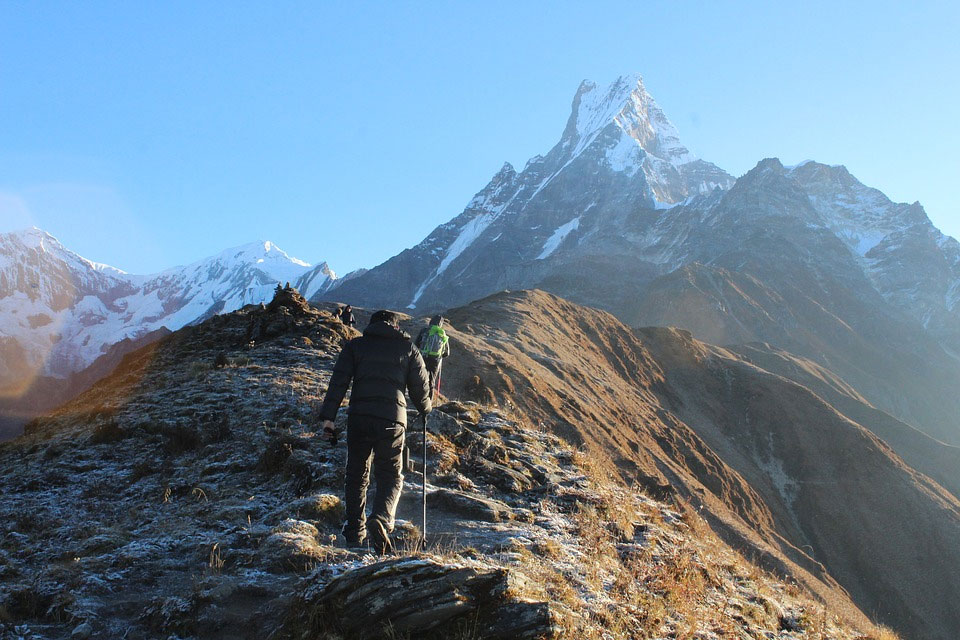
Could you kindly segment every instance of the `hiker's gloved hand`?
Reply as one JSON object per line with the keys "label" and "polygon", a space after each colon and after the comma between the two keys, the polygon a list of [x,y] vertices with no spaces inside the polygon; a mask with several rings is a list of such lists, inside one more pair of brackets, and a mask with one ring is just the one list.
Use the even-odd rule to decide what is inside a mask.
{"label": "hiker's gloved hand", "polygon": [[322,424],[322,438],[332,444],[336,444],[337,438],[337,434],[333,422],[329,420],[324,420]]}

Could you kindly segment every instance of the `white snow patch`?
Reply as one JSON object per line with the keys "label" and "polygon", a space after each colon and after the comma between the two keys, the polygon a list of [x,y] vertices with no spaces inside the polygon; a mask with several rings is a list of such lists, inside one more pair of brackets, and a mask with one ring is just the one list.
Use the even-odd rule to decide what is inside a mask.
{"label": "white snow patch", "polygon": [[411,303],[406,306],[410,309],[415,308],[418,301],[428,286],[448,268],[451,263],[473,244],[498,216],[498,213],[480,213],[462,226],[458,236],[448,248],[445,256],[432,275],[423,282],[415,293]]}
{"label": "white snow patch", "polygon": [[543,246],[541,253],[537,256],[537,260],[545,259],[554,252],[571,232],[579,228],[580,220],[580,215],[556,229],[553,233],[547,240]]}
{"label": "white snow patch", "polygon": [[634,175],[641,165],[646,154],[638,141],[627,135],[621,135],[616,145],[606,150],[605,159],[607,163],[613,171],[626,173],[629,176]]}
{"label": "white snow patch", "polygon": [[654,210],[668,210],[677,207],[685,206],[691,203],[697,196],[690,196],[685,199],[681,201],[676,203],[662,202],[660,200],[654,199]]}
{"label": "white snow patch", "polygon": [[771,432],[768,436],[768,452],[766,456],[760,455],[757,461],[758,465],[768,476],[780,495],[781,495],[788,507],[792,508],[793,504],[796,499],[799,487],[796,481],[786,472],[783,462],[772,453],[774,449],[773,444],[773,435]]}
{"label": "white snow patch", "polygon": [[954,311],[960,304],[960,280],[958,280],[950,287],[945,296],[945,305],[948,311]]}
{"label": "white snow patch", "polygon": [[858,255],[863,256],[885,239],[888,234],[885,230],[875,229],[841,228],[835,231]]}
{"label": "white snow patch", "polygon": [[445,257],[437,268],[436,275],[442,274],[451,263],[477,239],[496,218],[494,214],[480,214],[465,224],[457,238],[450,246]]}

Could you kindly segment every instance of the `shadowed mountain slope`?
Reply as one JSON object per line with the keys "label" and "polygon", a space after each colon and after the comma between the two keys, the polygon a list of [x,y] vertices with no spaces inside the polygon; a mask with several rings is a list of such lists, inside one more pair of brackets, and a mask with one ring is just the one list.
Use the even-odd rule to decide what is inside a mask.
{"label": "shadowed mountain slope", "polygon": [[960,447],[943,443],[915,428],[874,407],[848,384],[831,372],[811,361],[763,343],[752,343],[727,348],[746,361],[796,382],[812,391],[849,419],[867,428],[889,445],[911,466],[927,475],[952,492],[955,497],[960,497]]}
{"label": "shadowed mountain slope", "polygon": [[[815,575],[824,591],[836,589],[836,579],[864,612],[896,625],[911,637],[948,638],[959,629],[960,503],[948,491],[911,467],[867,428],[852,421],[806,387],[747,362],[735,353],[694,340],[688,332],[671,329],[631,330],[607,313],[581,307],[541,292],[501,293],[449,312],[460,357],[451,359],[444,380],[454,394],[495,399],[535,422],[556,426],[562,435],[584,443],[591,455],[616,467],[627,481],[671,487],[712,515],[714,527],[734,542],[766,550],[772,562],[804,581]],[[926,446],[949,460],[952,450],[928,441]]]}

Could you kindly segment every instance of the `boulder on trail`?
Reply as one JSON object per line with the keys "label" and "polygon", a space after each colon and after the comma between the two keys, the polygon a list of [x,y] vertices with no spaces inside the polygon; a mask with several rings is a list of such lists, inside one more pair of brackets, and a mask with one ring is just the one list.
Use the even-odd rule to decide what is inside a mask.
{"label": "boulder on trail", "polygon": [[427,502],[430,507],[436,507],[460,515],[465,518],[486,522],[502,522],[511,520],[513,513],[511,508],[501,501],[447,488],[441,488],[427,494]]}
{"label": "boulder on trail", "polygon": [[299,572],[306,571],[318,562],[327,562],[350,555],[349,553],[336,547],[320,544],[318,540],[318,529],[308,522],[291,519],[286,519],[273,529],[271,533],[262,543],[259,551],[266,565],[275,571],[288,572]]}
{"label": "boulder on trail", "polygon": [[503,568],[478,563],[454,562],[447,563],[428,557],[390,559],[349,571],[332,580],[319,595],[312,615],[337,623],[346,638],[366,639],[382,637],[386,628],[399,635],[411,632],[422,638],[446,638],[466,622],[478,632],[473,637],[484,640],[515,638],[544,639],[558,637],[558,614],[548,603],[525,601],[516,597],[526,580],[522,574]]}

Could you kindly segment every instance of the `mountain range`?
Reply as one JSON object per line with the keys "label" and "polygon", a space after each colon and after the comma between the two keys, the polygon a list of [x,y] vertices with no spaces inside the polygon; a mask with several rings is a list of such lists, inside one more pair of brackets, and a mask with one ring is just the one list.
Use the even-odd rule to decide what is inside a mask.
{"label": "mountain range", "polygon": [[860,182],[844,168],[809,161],[790,167],[768,158],[738,179],[690,152],[637,75],[621,77],[606,87],[585,80],[574,96],[570,116],[558,143],[545,155],[532,157],[519,172],[506,163],[457,216],[433,230],[423,241],[375,267],[338,279],[325,262],[314,266],[287,255],[270,242],[254,243],[151,276],[133,276],[75,255],[46,233],[35,229],[0,236],[0,385],[6,398],[25,396],[32,380],[63,379],[86,368],[118,341],[138,338],[162,327],[173,330],[207,317],[269,299],[277,282],[291,282],[311,300],[343,301],[366,306],[437,312],[501,290],[539,288],[583,304],[608,310],[630,325],[680,326],[712,344],[766,344],[817,363],[852,385],[868,402],[946,442],[960,443],[960,359],[960,243],[936,230],[919,204],[899,204]]}
{"label": "mountain range", "polygon": [[[455,354],[445,372],[444,393],[503,409],[527,425],[539,425],[587,452],[601,472],[661,499],[674,499],[699,511],[722,540],[839,609],[892,624],[912,637],[954,638],[960,629],[957,537],[960,525],[960,243],[937,230],[918,203],[897,203],[857,180],[846,168],[807,161],[791,167],[769,157],[738,178],[691,153],[636,75],[605,85],[582,83],[559,141],[547,154],[530,159],[520,171],[506,163],[460,212],[417,244],[373,268],[338,278],[325,262],[310,266],[266,241],[231,249],[196,263],[141,277],[83,259],[38,228],[0,235],[0,414],[18,424],[81,392],[118,368],[68,408],[31,424],[30,432],[103,429],[100,393],[112,388],[124,438],[146,438],[191,424],[201,406],[221,396],[181,395],[177,381],[204,375],[204,360],[183,371],[193,339],[206,355],[223,348],[238,362],[258,355],[247,317],[281,327],[301,322],[289,337],[312,363],[320,334],[326,336],[320,369],[329,369],[342,328],[328,315],[332,302],[354,304],[361,321],[374,308],[394,308],[421,317],[440,311],[451,320]],[[289,313],[263,306],[288,281],[315,305]],[[256,367],[269,365],[276,381],[286,377],[279,348],[238,375],[259,385]],[[141,411],[152,411],[175,426],[143,423]],[[153,391],[173,404],[142,400]],[[152,380],[152,390],[136,387],[140,378]]]}
{"label": "mountain range", "polygon": [[519,173],[506,164],[455,219],[438,227],[419,244],[316,298],[349,301],[369,307],[407,308],[419,312],[439,311],[502,290],[539,288],[583,304],[608,310],[630,325],[676,326],[690,329],[698,338],[720,345],[762,343],[801,356],[839,375],[874,405],[944,441],[960,444],[960,328],[960,243],[937,230],[918,203],[899,204],[860,182],[844,168],[810,161],[789,167],[770,157],[736,180],[711,163],[693,158],[637,77],[626,77],[605,88],[584,81],[573,100],[572,111],[561,139],[546,155],[533,157]]}

